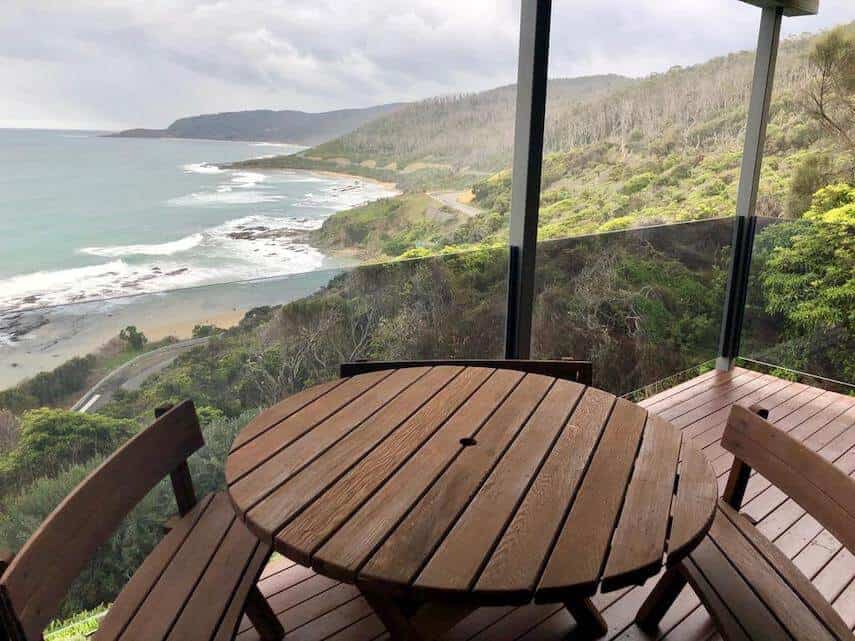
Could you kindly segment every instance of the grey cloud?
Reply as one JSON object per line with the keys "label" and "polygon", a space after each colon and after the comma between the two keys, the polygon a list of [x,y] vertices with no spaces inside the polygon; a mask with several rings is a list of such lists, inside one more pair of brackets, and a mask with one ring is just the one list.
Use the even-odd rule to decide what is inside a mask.
{"label": "grey cloud", "polygon": [[[201,112],[260,107],[324,110],[488,88],[514,81],[519,0],[235,0],[6,0],[0,27],[0,124],[47,121],[86,126],[164,126],[177,116]],[[642,75],[678,64],[693,64],[713,56],[753,46],[760,12],[735,0],[555,0],[551,74],[564,76],[608,72]],[[786,33],[818,29],[855,18],[855,3],[850,0],[822,0],[821,17],[788,21]]]}

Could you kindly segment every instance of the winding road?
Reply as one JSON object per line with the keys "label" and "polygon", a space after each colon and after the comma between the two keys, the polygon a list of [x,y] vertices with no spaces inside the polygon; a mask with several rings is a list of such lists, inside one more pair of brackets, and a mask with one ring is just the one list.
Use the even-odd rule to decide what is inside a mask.
{"label": "winding road", "polygon": [[84,413],[94,411],[107,404],[118,390],[134,390],[139,389],[143,382],[151,376],[160,372],[173,363],[181,354],[207,342],[211,337],[203,337],[177,342],[142,354],[138,356],[112,371],[94,385],[72,406],[72,410]]}

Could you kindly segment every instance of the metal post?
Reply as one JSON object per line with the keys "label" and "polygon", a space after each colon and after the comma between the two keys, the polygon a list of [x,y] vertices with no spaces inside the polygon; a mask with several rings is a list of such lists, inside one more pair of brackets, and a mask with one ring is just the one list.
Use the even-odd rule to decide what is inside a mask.
{"label": "metal post", "polygon": [[740,176],[737,199],[737,214],[734,229],[731,263],[722,322],[719,355],[715,364],[718,370],[729,370],[738,355],[746,300],[756,222],[756,203],[778,48],[782,18],[784,11],[781,7],[764,7],[762,12]]}
{"label": "metal post", "polygon": [[507,358],[528,358],[530,354],[539,205],[540,198],[547,87],[548,50],[551,15],[551,0],[522,0],[517,87],[517,94],[512,189],[512,201],[509,228],[510,263],[509,267],[505,354]]}

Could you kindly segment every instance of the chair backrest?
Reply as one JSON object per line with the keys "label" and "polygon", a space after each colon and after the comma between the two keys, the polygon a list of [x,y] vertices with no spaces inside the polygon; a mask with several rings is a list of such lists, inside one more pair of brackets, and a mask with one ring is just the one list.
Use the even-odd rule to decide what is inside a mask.
{"label": "chair backrest", "polygon": [[160,417],[151,425],[133,437],[92,472],[58,505],[16,555],[0,579],[0,595],[4,622],[8,634],[18,641],[36,641],[42,638],[42,631],[57,614],[59,606],[70,586],[102,544],[106,542],[127,515],[160,480],[186,463],[187,457],[203,446],[204,441],[192,401],[184,401]]}
{"label": "chair backrest", "polygon": [[557,360],[488,359],[450,359],[444,360],[384,361],[358,361],[340,364],[340,376],[344,377],[386,369],[448,365],[479,367],[501,368],[535,374],[539,374],[572,381],[587,385],[592,385],[592,363],[587,361]]}
{"label": "chair backrest", "polygon": [[850,551],[855,552],[855,481],[834,465],[757,414],[739,405],[734,405],[731,410],[721,445],[735,455],[731,478],[742,474],[747,482],[744,465],[753,468],[799,504],[837,538]]}

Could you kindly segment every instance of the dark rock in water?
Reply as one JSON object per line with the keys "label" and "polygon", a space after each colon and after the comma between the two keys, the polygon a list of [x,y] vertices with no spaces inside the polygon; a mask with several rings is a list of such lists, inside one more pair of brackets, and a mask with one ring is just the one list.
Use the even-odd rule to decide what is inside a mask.
{"label": "dark rock in water", "polygon": [[49,323],[47,316],[41,313],[27,312],[17,312],[4,316],[0,316],[0,331],[9,335],[12,342],[16,342],[21,337]]}
{"label": "dark rock in water", "polygon": [[185,267],[168,272],[167,272],[163,275],[168,276],[172,276],[181,274],[186,272],[189,271],[189,268]]}

